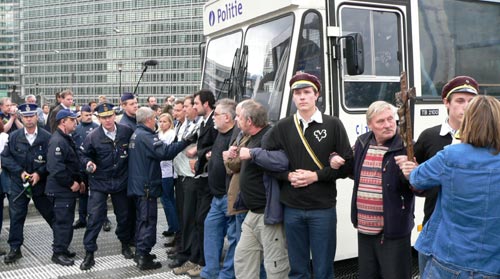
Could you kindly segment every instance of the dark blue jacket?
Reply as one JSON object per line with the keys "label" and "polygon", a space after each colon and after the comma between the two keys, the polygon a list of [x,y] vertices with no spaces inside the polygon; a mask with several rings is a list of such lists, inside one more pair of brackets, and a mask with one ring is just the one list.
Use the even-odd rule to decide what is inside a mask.
{"label": "dark blue jacket", "polygon": [[97,167],[94,173],[89,174],[89,186],[91,191],[97,191],[107,193],[115,193],[127,189],[128,173],[128,147],[130,138],[134,131],[127,126],[120,124],[116,124],[116,136],[114,141],[105,135],[104,130],[102,126],[92,131],[85,139],[81,147],[82,155],[81,161],[84,168],[90,160],[95,163]]}
{"label": "dark blue jacket", "polygon": [[75,132],[73,133],[72,134],[73,139],[77,148],[81,148],[80,147],[83,143],[87,135],[99,126],[97,123],[93,122],[88,123],[80,122],[76,128]]}
{"label": "dark blue jacket", "polygon": [[[263,179],[264,184],[266,191],[266,206],[264,214],[264,223],[268,225],[278,224],[283,222],[283,207],[280,201],[280,184],[277,178],[274,177],[267,173],[265,173]],[[282,150],[269,151],[258,147],[251,149],[251,153],[252,161],[263,168],[270,172],[279,173],[289,170],[289,162],[286,153]]]}
{"label": "dark blue jacket", "polygon": [[135,117],[131,117],[129,116],[124,112],[122,115],[122,116],[119,123],[127,126],[133,130],[135,131],[137,127],[136,119]]}
{"label": "dark blue jacket", "polygon": [[63,133],[58,127],[51,137],[48,145],[47,158],[47,170],[49,174],[45,191],[48,196],[65,197],[77,197],[80,192],[72,192],[71,187],[75,181],[79,183],[82,182],[79,159],[74,142],[71,136]]}
{"label": "dark blue jacket", "polygon": [[129,162],[128,193],[129,196],[138,196],[159,197],[161,194],[161,186],[162,182],[160,161],[171,160],[188,145],[185,141],[181,141],[169,144],[165,144],[159,139],[157,134],[152,130],[140,123],[130,139],[129,148]]}
{"label": "dark blue jacket", "polygon": [[[409,183],[402,173],[399,167],[396,163],[394,157],[398,155],[406,155],[406,150],[403,145],[400,135],[396,134],[392,139],[386,142],[385,146],[389,148],[383,158],[382,182],[384,215],[384,230],[383,228],[384,237],[394,239],[409,236],[414,225],[414,207],[415,199]],[[368,132],[358,137],[354,149],[354,187],[351,206],[351,220],[354,226],[357,227],[357,206],[356,202],[362,165],[369,147],[371,140],[374,140],[373,132]]]}
{"label": "dark blue jacket", "polygon": [[33,188],[33,195],[38,196],[42,195],[45,190],[45,186],[48,173],[46,168],[48,144],[51,136],[50,133],[43,129],[38,128],[36,138],[32,145],[30,145],[24,133],[24,129],[19,129],[10,134],[9,141],[2,154],[2,170],[7,171],[12,182],[9,194],[17,195],[19,193],[23,190],[21,175],[22,172],[32,173],[36,172],[40,176],[40,180]]}

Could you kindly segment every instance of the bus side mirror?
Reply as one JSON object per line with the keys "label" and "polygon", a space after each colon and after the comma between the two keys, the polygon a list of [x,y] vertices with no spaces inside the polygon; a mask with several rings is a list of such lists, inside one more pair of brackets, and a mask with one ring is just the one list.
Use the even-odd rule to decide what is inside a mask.
{"label": "bus side mirror", "polygon": [[345,39],[344,57],[346,60],[347,73],[350,75],[359,75],[363,74],[364,70],[364,57],[363,44],[362,37],[360,33],[352,33],[345,36],[339,37],[337,41],[337,46],[340,46],[340,39]]}

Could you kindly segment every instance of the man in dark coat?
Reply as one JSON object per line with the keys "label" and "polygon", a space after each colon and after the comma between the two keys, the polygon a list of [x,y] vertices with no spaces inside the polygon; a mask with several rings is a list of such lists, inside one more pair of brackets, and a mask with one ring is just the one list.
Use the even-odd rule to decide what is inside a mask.
{"label": "man in dark coat", "polygon": [[154,255],[150,254],[152,248],[156,242],[157,206],[157,199],[161,194],[161,176],[160,161],[167,160],[171,160],[189,144],[195,140],[185,140],[168,145],[163,143],[158,137],[154,130],[156,123],[155,113],[149,107],[142,107],[137,112],[136,116],[138,123],[138,127],[130,139],[129,148],[129,165],[128,188],[128,195],[135,197],[137,210],[136,233],[136,258],[138,268],[142,270],[156,269],[161,267],[161,263],[154,261]]}
{"label": "man in dark coat", "polygon": [[127,126],[115,123],[115,113],[111,104],[103,103],[98,105],[96,109],[101,125],[100,127],[89,134],[86,138],[82,146],[82,163],[89,172],[89,187],[90,193],[88,207],[88,223],[84,237],[84,245],[86,252],[85,260],[80,264],[80,269],[85,270],[89,269],[95,265],[94,257],[94,253],[97,249],[97,238],[100,230],[106,220],[107,204],[107,198],[110,194],[117,222],[116,234],[122,244],[122,253],[126,259],[131,259],[133,254],[129,246],[131,241],[127,218],[128,214],[127,184],[128,182],[128,143],[133,131]]}
{"label": "man in dark coat", "polygon": [[[50,138],[50,133],[42,129],[38,129],[37,124],[38,120],[36,104],[22,104],[19,108],[24,127],[13,132],[10,136],[8,145],[4,150],[2,154],[2,169],[7,172],[9,177],[12,182],[9,191],[9,208],[10,222],[9,239],[10,251],[3,261],[8,264],[15,262],[22,257],[21,250],[21,246],[23,243],[23,229],[28,210],[28,204],[31,198],[33,199],[35,206],[50,226],[52,227],[54,215],[50,201],[44,193],[47,175],[46,164],[48,143]],[[30,187],[25,189],[23,185]]]}
{"label": "man in dark coat", "polygon": [[77,115],[66,109],[62,109],[56,115],[55,120],[57,124],[57,128],[50,138],[47,155],[47,170],[49,174],[46,187],[45,192],[51,200],[55,218],[53,225],[53,251],[52,262],[65,266],[70,266],[74,264],[74,260],[69,257],[75,255],[68,252],[68,248],[72,240],[73,234],[73,228],[72,226],[74,219],[76,199],[81,191],[85,191],[85,186],[82,182],[79,159],[75,144],[70,134],[76,130],[76,119]]}

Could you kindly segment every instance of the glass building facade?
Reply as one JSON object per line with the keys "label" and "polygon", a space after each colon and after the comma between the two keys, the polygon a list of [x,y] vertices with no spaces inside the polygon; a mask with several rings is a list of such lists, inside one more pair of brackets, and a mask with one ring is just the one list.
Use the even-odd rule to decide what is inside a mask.
{"label": "glass building facade", "polygon": [[11,92],[15,90],[19,90],[19,30],[18,10],[19,0],[0,0],[0,97],[6,96]]}
{"label": "glass building facade", "polygon": [[18,0],[19,4],[20,24],[20,70],[22,95],[33,94],[40,96],[43,102],[52,102],[55,93],[67,88],[73,89],[76,103],[82,104],[95,99],[100,95],[105,95],[109,101],[118,104],[120,94],[124,92],[133,92],[144,69],[144,62],[150,60],[158,60],[157,66],[149,66],[143,77],[137,90],[140,103],[144,103],[147,96],[156,96],[160,103],[168,96],[173,95],[178,96],[192,94],[200,88],[201,64],[198,45],[203,41],[202,28],[202,15],[205,0]]}

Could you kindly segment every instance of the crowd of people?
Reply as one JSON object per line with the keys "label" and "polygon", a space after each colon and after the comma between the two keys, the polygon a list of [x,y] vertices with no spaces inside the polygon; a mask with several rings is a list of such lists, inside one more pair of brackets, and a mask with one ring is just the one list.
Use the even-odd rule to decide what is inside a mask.
{"label": "crowd of people", "polygon": [[[337,238],[336,179],[350,177],[354,182],[350,218],[358,232],[359,278],[411,278],[411,232],[414,226],[415,195],[426,197],[424,227],[417,243],[421,278],[500,278],[499,230],[495,224],[500,217],[498,162],[500,150],[500,104],[494,97],[479,96],[479,86],[472,77],[456,76],[444,86],[441,97],[449,115],[441,125],[425,130],[415,143],[415,158],[407,158],[404,141],[398,133],[396,109],[386,101],[375,101],[366,111],[366,120],[370,131],[360,136],[352,147],[342,122],[336,117],[324,114],[316,107],[322,85],[316,76],[298,72],[289,82],[292,100],[298,112],[270,126],[266,107],[252,99],[237,103],[230,99],[215,100],[212,91],[202,90],[182,99],[168,98],[165,107],[158,105],[155,97],[148,97],[146,105],[139,108],[137,98],[131,93],[122,94],[120,107],[124,111],[119,120],[114,107],[103,98],[82,107],[78,115],[70,109],[73,104],[73,93],[68,90],[60,93],[60,104],[49,110],[45,104],[40,110],[31,96],[15,110],[7,97],[1,100],[0,146],[2,171],[0,183],[9,201],[10,227],[8,241],[10,250],[3,259],[5,263],[13,263],[22,258],[23,228],[30,199],[53,231],[53,262],[66,266],[74,265],[75,252],[70,249],[74,229],[85,228],[83,242],[86,253],[79,269],[88,270],[96,266],[97,239],[101,230],[110,224],[107,215],[109,196],[116,219],[116,232],[124,258],[134,260],[140,270],[162,268],[161,264],[151,252],[157,241],[158,197],[168,224],[162,234],[172,239],[165,243],[173,274],[207,278],[332,278]],[[77,198],[79,205],[78,220],[74,223]],[[228,244],[224,254],[225,238]]]}

